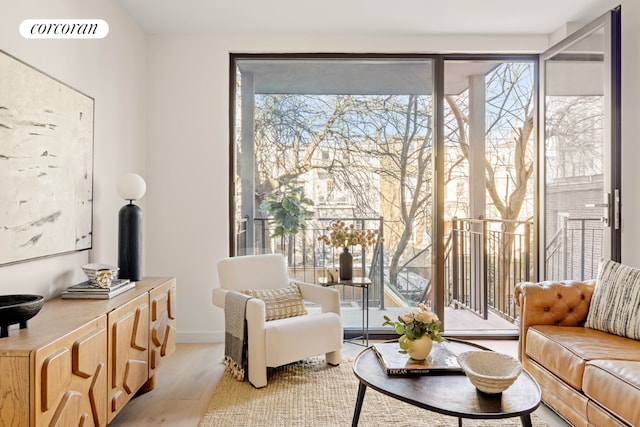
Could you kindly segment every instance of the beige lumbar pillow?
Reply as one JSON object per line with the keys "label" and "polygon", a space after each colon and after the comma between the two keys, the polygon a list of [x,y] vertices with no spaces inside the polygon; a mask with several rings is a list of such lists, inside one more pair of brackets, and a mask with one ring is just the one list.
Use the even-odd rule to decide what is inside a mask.
{"label": "beige lumbar pillow", "polygon": [[250,290],[252,289],[243,289],[241,293],[263,300],[266,307],[266,319],[267,321],[303,315],[307,314],[307,310],[304,304],[301,293],[297,285],[293,284],[284,288]]}

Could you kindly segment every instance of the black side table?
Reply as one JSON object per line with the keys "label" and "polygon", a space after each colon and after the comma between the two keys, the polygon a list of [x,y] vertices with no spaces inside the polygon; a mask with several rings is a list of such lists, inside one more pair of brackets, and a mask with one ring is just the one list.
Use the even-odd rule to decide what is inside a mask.
{"label": "black side table", "polygon": [[330,282],[327,277],[320,277],[319,282],[321,286],[347,286],[362,289],[362,336],[348,340],[350,341],[362,339],[362,344],[354,342],[354,344],[362,345],[368,348],[369,344],[369,287],[372,283],[370,279],[366,277],[355,277],[350,280],[340,280],[337,282]]}

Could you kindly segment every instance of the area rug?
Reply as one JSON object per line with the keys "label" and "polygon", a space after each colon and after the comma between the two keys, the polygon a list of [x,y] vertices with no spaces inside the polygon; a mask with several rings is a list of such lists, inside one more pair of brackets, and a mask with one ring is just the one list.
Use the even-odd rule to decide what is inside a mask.
{"label": "area rug", "polygon": [[[317,358],[269,370],[267,387],[256,389],[247,381],[239,382],[226,371],[215,390],[206,412],[200,422],[199,427],[228,426],[272,427],[276,426],[335,427],[351,425],[359,382],[353,373],[350,362],[343,362],[340,366],[334,367],[326,364],[323,358]],[[458,426],[457,418],[442,415],[418,408],[386,396],[371,389],[366,390],[359,426],[427,427]],[[520,418],[502,420],[463,420],[463,426],[520,426]],[[546,423],[532,413],[532,424],[537,427],[547,427]]]}

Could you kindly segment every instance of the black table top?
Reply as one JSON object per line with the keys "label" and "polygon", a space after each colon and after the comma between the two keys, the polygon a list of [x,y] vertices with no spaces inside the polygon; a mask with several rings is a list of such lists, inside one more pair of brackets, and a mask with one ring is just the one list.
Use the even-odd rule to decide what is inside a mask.
{"label": "black table top", "polygon": [[[407,376],[390,376],[385,373],[373,349],[369,347],[359,354],[353,364],[353,370],[360,382],[379,392],[421,408],[456,417],[478,419],[494,419],[515,417],[530,414],[539,406],[541,399],[541,392],[537,383],[524,370],[512,386],[500,394],[486,394],[478,391],[464,374],[415,375]],[[466,351],[484,349],[483,347],[457,340],[448,340],[447,346],[455,355]]]}

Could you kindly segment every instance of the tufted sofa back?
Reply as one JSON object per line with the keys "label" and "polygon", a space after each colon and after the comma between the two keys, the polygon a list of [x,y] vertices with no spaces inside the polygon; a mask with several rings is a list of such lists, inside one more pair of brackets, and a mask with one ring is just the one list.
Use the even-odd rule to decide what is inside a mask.
{"label": "tufted sofa back", "polygon": [[515,289],[515,296],[516,304],[521,308],[520,323],[520,336],[519,355],[522,361],[527,330],[530,326],[539,325],[549,325],[578,326],[583,324],[586,319],[596,282],[595,279],[583,282],[578,281],[542,282],[523,282],[518,284]]}

